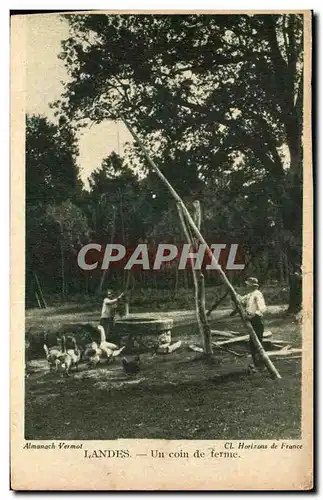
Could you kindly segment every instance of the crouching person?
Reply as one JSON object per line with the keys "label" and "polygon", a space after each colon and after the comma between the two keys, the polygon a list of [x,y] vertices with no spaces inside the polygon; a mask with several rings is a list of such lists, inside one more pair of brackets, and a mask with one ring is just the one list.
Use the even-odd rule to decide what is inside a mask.
{"label": "crouching person", "polygon": [[121,293],[117,298],[113,298],[113,294],[111,290],[108,290],[107,295],[103,301],[101,314],[100,325],[102,325],[105,331],[106,337],[107,338],[113,334],[113,332],[115,321],[116,310],[117,304],[124,294],[125,293]]}
{"label": "crouching person", "polygon": [[[250,322],[261,344],[262,344],[263,340],[264,327],[263,316],[266,310],[266,304],[263,295],[259,289],[258,279],[254,277],[250,277],[245,282],[249,291],[250,292],[243,296],[239,296],[239,300],[244,308],[246,317]],[[254,362],[249,367],[249,372],[256,372],[258,368],[262,367],[263,363],[251,338],[249,340],[250,351]]]}

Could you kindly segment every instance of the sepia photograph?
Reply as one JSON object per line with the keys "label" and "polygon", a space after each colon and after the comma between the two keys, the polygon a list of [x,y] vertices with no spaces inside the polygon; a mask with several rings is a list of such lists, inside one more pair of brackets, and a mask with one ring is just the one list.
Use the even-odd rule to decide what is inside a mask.
{"label": "sepia photograph", "polygon": [[[306,437],[311,448],[311,427],[303,428],[304,399],[312,390],[312,277],[311,68],[311,11],[203,12],[86,12],[12,15],[12,73],[23,75],[12,92],[22,104],[19,113],[19,144],[12,147],[23,161],[19,168],[12,162],[20,187],[11,200],[19,207],[20,241],[24,248],[19,268],[21,327],[13,332],[23,389],[23,404],[19,411],[22,428],[20,449],[26,452],[52,449],[81,449],[84,459],[114,457],[122,460],[132,455],[130,449],[119,445],[120,440],[146,440],[209,441],[210,459],[238,459],[240,452],[267,450],[276,441],[281,453],[297,453]],[[163,448],[151,446],[147,454],[152,459],[165,459]],[[173,457],[180,460],[193,457],[184,447],[177,447]],[[109,445],[88,449],[89,441],[110,441]],[[234,443],[218,450],[210,447],[219,440]],[[305,405],[311,416],[312,401]],[[12,130],[18,130],[16,123],[13,117]]]}

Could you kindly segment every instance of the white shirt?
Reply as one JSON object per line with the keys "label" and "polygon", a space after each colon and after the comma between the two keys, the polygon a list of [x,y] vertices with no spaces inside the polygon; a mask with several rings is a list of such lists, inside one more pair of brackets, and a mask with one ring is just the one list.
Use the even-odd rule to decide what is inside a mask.
{"label": "white shirt", "polygon": [[262,316],[266,310],[266,306],[264,298],[262,293],[257,289],[244,296],[239,296],[239,300],[244,307],[247,315],[252,317],[256,315]]}

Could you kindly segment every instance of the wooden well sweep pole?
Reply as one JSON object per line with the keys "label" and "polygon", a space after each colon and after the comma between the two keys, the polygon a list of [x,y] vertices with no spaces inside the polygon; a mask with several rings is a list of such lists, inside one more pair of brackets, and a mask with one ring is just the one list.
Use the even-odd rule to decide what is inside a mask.
{"label": "wooden well sweep pole", "polygon": [[243,323],[247,330],[254,345],[272,378],[281,379],[281,376],[261,344],[250,322],[245,317],[242,306],[233,287],[222,268],[218,263],[215,258],[212,251],[201,234],[181,198],[151,158],[147,150],[137,134],[132,127],[121,113],[119,115],[133,137],[140,147],[152,169],[166,186],[176,202],[180,204],[183,213],[191,229],[193,234],[201,244],[205,245],[206,253],[215,269],[219,271],[222,280],[228,289],[231,297],[237,309]]}
{"label": "wooden well sweep pole", "polygon": [[[116,210],[114,206],[113,207],[113,217],[112,224],[111,235],[110,244],[112,245],[114,241],[116,226]],[[97,293],[102,293],[102,291],[105,279],[107,277],[109,269],[109,267],[105,269],[104,269],[100,279],[100,282],[97,291]]]}

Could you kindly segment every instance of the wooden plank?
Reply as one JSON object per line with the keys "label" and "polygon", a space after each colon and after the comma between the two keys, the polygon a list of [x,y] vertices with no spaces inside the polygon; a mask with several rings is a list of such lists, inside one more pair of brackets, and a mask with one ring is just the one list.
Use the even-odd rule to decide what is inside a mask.
{"label": "wooden plank", "polygon": [[275,357],[279,356],[284,357],[292,357],[296,355],[296,357],[300,357],[302,356],[297,356],[302,354],[302,349],[300,348],[292,348],[288,350],[283,350],[283,349],[275,351],[268,351],[268,355],[271,356]]}
{"label": "wooden plank", "polygon": [[192,344],[190,346],[189,344],[189,349],[194,350],[192,351],[203,353],[204,351],[203,352],[203,348],[200,347]]}
{"label": "wooden plank", "polygon": [[238,357],[243,357],[246,355],[242,353],[237,353],[237,352],[230,349],[226,347],[224,347],[220,345],[216,342],[212,342],[212,345],[219,349],[230,353]]}
{"label": "wooden plank", "polygon": [[277,348],[281,348],[287,345],[288,345],[288,343],[287,341],[272,339],[264,339],[263,343],[265,347],[266,346],[277,346]]}
{"label": "wooden plank", "polygon": [[[232,338],[238,335],[228,331],[213,330],[212,328],[211,333],[213,336],[226,337]],[[241,335],[241,333],[238,334]]]}
{"label": "wooden plank", "polygon": [[[276,360],[289,360],[298,359],[302,359],[302,355],[296,354],[286,355],[286,352],[285,354],[279,355],[278,354],[272,357]],[[247,357],[251,359],[251,355],[250,355]],[[271,352],[267,353],[270,354],[270,353]]]}
{"label": "wooden plank", "polygon": [[266,348],[266,350],[275,350],[282,349],[282,344],[275,343],[274,341],[270,342],[271,341],[264,341],[263,344],[264,348]]}
{"label": "wooden plank", "polygon": [[272,343],[274,343],[284,345],[288,344],[288,341],[277,339],[266,339],[265,342]]}
{"label": "wooden plank", "polygon": [[40,309],[42,308],[39,296],[37,292],[35,292],[35,297],[37,301],[39,309]]}
{"label": "wooden plank", "polygon": [[288,350],[292,349],[292,345],[291,344],[287,344],[289,345],[285,345],[284,347],[281,348],[282,353],[284,351],[290,351]]}
{"label": "wooden plank", "polygon": [[[241,332],[232,331],[226,330],[227,331],[212,329],[211,331],[212,335],[221,337],[230,338],[237,338],[242,336]],[[264,338],[269,337],[268,332],[267,330],[264,334]],[[278,340],[277,343],[282,343],[287,344],[287,342],[282,340]],[[277,340],[273,341],[276,342],[276,341]]]}
{"label": "wooden plank", "polygon": [[[295,356],[289,356],[284,358],[288,360],[295,359],[302,359],[302,356],[300,355],[293,355]],[[283,358],[284,357],[280,358],[283,359]],[[277,359],[279,359],[278,357]]]}

